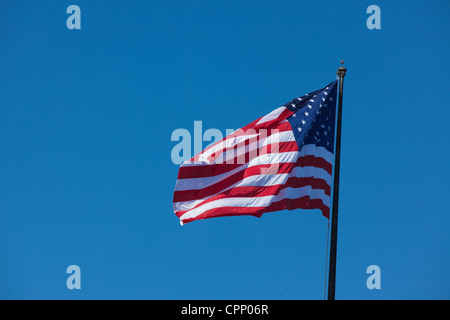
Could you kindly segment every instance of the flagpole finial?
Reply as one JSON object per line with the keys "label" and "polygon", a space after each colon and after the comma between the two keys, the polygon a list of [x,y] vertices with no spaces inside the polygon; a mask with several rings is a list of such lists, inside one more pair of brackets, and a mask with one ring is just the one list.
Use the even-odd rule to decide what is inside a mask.
{"label": "flagpole finial", "polygon": [[336,74],[340,77],[344,78],[343,77],[345,76],[347,69],[343,66],[344,62],[344,60],[341,60],[341,67],[338,68],[340,69],[338,69]]}

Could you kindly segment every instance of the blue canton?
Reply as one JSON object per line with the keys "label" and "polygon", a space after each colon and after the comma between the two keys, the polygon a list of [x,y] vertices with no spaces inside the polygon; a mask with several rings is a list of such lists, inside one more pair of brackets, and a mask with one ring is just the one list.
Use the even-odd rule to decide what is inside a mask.
{"label": "blue canton", "polygon": [[326,148],[329,152],[333,153],[334,149],[335,120],[336,114],[337,90],[337,80],[322,89],[315,91],[295,99],[284,105],[286,107],[295,112],[287,119],[292,128],[300,151],[303,145],[314,144],[318,146]]}

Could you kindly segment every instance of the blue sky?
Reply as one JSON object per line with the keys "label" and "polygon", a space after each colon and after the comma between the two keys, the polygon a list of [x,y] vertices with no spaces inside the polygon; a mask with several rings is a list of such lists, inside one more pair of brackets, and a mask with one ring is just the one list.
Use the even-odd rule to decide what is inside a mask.
{"label": "blue sky", "polygon": [[[324,291],[327,221],[318,210],[270,212],[259,219],[252,217],[229,217],[196,221],[181,227],[171,208],[178,167],[171,162],[172,132],[179,127],[193,132],[194,121],[202,121],[203,128],[236,129],[264,115],[293,98],[323,87],[335,79],[341,58],[348,70],[345,80],[343,120],[336,299],[450,299],[450,259],[449,148],[450,105],[448,101],[450,6],[448,1],[287,1],[75,1],[2,1],[0,8],[0,195],[0,299],[323,299]],[[66,289],[66,267],[75,264],[81,268],[81,290]],[[81,7],[81,30],[66,29],[67,7],[73,3]],[[373,3],[381,8],[381,30],[368,30],[366,8]],[[381,270],[381,290],[368,290],[366,267],[377,264]]]}

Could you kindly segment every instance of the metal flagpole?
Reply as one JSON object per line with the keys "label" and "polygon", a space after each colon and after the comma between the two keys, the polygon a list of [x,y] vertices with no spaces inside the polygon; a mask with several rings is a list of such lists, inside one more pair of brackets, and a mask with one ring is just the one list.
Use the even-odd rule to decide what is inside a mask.
{"label": "metal flagpole", "polygon": [[339,77],[339,96],[337,118],[336,141],[334,172],[333,195],[332,213],[331,222],[330,258],[329,265],[328,290],[328,300],[334,300],[335,298],[336,263],[337,249],[337,236],[338,214],[339,186],[340,163],[341,135],[342,110],[343,90],[343,81],[347,70],[343,66],[344,61],[342,59],[341,66],[336,73]]}

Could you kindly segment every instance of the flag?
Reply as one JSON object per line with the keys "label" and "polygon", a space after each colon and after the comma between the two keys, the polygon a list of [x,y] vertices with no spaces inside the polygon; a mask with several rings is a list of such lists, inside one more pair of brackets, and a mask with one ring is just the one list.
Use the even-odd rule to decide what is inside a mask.
{"label": "flag", "polygon": [[174,212],[180,220],[181,224],[202,219],[225,216],[249,215],[259,217],[268,212],[297,209],[320,209],[323,215],[328,218],[330,213],[335,126],[337,91],[337,80],[324,88],[294,99],[266,115],[235,131],[220,141],[211,145],[197,155],[181,164],[174,192],[173,205]]}

